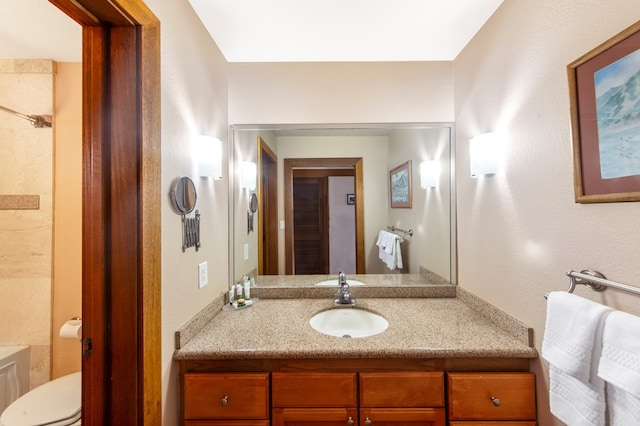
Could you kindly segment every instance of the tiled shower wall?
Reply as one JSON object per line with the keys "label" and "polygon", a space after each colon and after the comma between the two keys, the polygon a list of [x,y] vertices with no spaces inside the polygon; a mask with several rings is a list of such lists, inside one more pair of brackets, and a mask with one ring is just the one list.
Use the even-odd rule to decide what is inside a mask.
{"label": "tiled shower wall", "polygon": [[[26,344],[31,346],[31,367],[30,386],[34,387],[49,380],[51,339],[52,247],[53,161],[53,134],[51,128],[35,128],[26,120],[0,111],[0,345]],[[52,115],[54,92],[55,61],[47,60],[4,60],[0,61],[0,105],[27,115]],[[38,207],[20,205],[20,198],[13,198],[10,204],[8,196],[37,196],[39,203]]]}

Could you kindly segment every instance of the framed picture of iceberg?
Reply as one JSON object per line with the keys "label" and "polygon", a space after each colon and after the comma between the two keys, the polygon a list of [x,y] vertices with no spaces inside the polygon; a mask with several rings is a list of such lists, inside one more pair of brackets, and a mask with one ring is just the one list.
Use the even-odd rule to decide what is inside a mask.
{"label": "framed picture of iceberg", "polygon": [[390,170],[389,175],[390,200],[391,208],[412,208],[412,190],[411,177],[412,173],[411,168],[411,160],[410,160]]}
{"label": "framed picture of iceberg", "polygon": [[568,65],[574,161],[574,178],[575,202],[582,203],[640,201],[640,21]]}

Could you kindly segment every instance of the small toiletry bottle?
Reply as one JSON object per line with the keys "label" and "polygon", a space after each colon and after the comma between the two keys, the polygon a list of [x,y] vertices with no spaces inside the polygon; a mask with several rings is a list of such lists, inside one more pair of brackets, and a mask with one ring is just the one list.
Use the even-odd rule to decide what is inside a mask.
{"label": "small toiletry bottle", "polygon": [[246,300],[249,300],[250,298],[250,281],[249,277],[245,277],[244,284],[244,296]]}
{"label": "small toiletry bottle", "polygon": [[242,291],[242,286],[239,282],[236,286],[236,298],[238,299],[242,298],[243,290]]}
{"label": "small toiletry bottle", "polygon": [[228,295],[229,295],[229,304],[233,304],[235,300],[235,286],[233,285],[231,285]]}

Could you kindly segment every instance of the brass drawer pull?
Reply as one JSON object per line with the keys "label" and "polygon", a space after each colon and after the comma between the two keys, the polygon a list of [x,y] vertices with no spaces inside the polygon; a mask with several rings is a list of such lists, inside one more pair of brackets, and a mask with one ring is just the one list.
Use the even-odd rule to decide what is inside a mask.
{"label": "brass drawer pull", "polygon": [[222,406],[226,406],[228,403],[228,395],[225,395],[224,397],[220,399],[220,405]]}
{"label": "brass drawer pull", "polygon": [[500,399],[493,396],[490,397],[494,406],[498,407],[502,404],[501,403]]}
{"label": "brass drawer pull", "polygon": [[365,426],[372,426],[373,424],[373,423],[367,416],[364,423]]}
{"label": "brass drawer pull", "polygon": [[355,424],[354,419],[353,421],[352,417],[349,417],[347,423],[348,426],[354,426]]}

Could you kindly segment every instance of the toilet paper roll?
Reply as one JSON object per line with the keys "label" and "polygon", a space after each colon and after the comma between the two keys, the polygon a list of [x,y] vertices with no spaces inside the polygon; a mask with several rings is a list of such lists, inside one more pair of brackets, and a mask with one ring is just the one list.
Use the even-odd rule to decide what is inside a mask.
{"label": "toilet paper roll", "polygon": [[82,339],[82,320],[69,320],[64,323],[60,329],[59,334],[61,338],[76,339]]}

